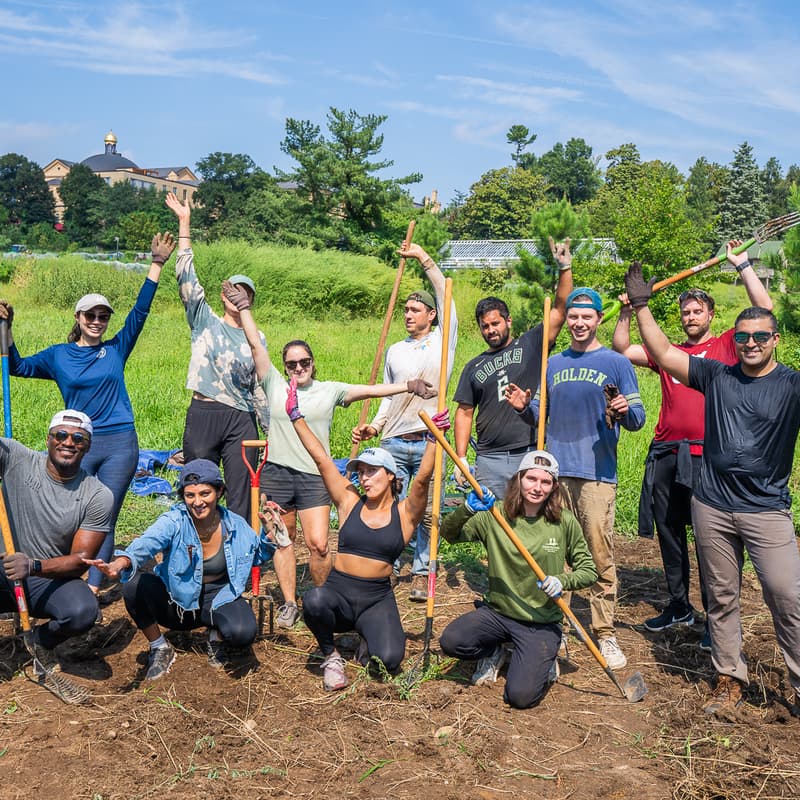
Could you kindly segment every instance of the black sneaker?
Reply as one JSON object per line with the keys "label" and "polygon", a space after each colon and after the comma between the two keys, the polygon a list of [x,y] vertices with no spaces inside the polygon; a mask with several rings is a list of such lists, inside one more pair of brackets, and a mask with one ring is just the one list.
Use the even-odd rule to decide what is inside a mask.
{"label": "black sneaker", "polygon": [[174,648],[168,643],[163,646],[150,650],[148,654],[148,659],[147,670],[145,676],[145,680],[150,681],[156,680],[161,678],[168,673],[175,660],[176,656]]}
{"label": "black sneaker", "polygon": [[712,648],[712,644],[710,632],[707,623],[706,623],[703,636],[699,646],[700,650],[707,652],[711,652]]}
{"label": "black sneaker", "polygon": [[660,614],[645,621],[644,625],[646,629],[653,632],[657,632],[675,626],[690,626],[694,624],[694,616],[691,609],[682,613],[680,609],[676,612],[675,608],[670,605]]}
{"label": "black sneaker", "polygon": [[208,661],[210,666],[217,669],[227,667],[232,661],[231,655],[227,649],[223,641],[214,641],[208,640],[207,645]]}

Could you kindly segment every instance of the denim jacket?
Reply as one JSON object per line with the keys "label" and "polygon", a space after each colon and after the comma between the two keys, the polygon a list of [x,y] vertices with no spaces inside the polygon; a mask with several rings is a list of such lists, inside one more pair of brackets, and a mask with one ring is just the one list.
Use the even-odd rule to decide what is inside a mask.
{"label": "denim jacket", "polygon": [[[171,599],[177,606],[186,611],[198,610],[203,574],[202,566],[203,556],[202,545],[186,505],[178,503],[162,515],[139,537],[126,548],[115,552],[115,557],[124,556],[130,559],[132,567],[121,572],[121,579],[123,583],[131,580],[141,566],[160,552],[163,556],[161,563],[156,566],[154,571],[165,584]],[[268,562],[274,553],[275,545],[269,541],[263,529],[258,536],[243,518],[220,505],[218,509],[221,517],[223,533],[223,546],[228,574],[228,584],[219,591],[212,604],[212,610],[232,601],[242,595],[253,565]]]}

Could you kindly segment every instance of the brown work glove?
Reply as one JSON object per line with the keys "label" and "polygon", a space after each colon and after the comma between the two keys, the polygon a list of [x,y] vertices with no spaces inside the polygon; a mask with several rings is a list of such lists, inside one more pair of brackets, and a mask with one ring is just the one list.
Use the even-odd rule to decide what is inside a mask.
{"label": "brown work glove", "polygon": [[437,396],[438,392],[433,388],[432,384],[422,379],[412,379],[407,382],[407,391],[424,399],[430,399]]}
{"label": "brown work glove", "polygon": [[635,310],[647,306],[653,290],[653,286],[656,282],[656,278],[652,277],[649,281],[645,282],[643,277],[641,263],[634,260],[625,275],[625,285],[630,305]]}
{"label": "brown work glove", "polygon": [[222,290],[225,298],[235,306],[238,311],[248,310],[251,306],[251,301],[247,292],[239,286],[233,284],[226,279],[222,284]]}
{"label": "brown work glove", "polygon": [[11,327],[13,321],[14,315],[14,311],[13,306],[8,302],[0,299],[0,320],[4,319],[7,320],[9,327]]}
{"label": "brown work glove", "polygon": [[605,420],[606,424],[609,429],[613,429],[617,423],[621,420],[623,415],[617,410],[610,405],[611,401],[620,394],[619,388],[615,384],[608,383],[603,386],[603,391],[606,399]]}
{"label": "brown work glove", "polygon": [[151,261],[162,266],[168,260],[176,245],[173,235],[169,232],[162,233],[156,233],[153,238],[151,244]]}

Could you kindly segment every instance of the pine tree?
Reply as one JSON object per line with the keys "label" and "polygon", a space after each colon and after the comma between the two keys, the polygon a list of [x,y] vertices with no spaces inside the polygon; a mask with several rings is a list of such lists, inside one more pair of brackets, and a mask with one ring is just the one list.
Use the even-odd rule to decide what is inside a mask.
{"label": "pine tree", "polygon": [[722,200],[720,211],[719,233],[722,241],[734,238],[747,239],[755,228],[765,220],[766,211],[761,174],[754,156],[752,147],[745,141],[737,149],[729,169],[729,179]]}

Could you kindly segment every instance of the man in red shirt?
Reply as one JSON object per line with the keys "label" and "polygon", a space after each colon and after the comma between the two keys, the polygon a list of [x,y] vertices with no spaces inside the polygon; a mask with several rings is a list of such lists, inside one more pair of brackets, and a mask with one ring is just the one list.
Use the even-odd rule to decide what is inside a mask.
{"label": "man in red shirt", "polygon": [[[693,487],[698,477],[703,450],[704,428],[704,395],[682,384],[657,366],[644,347],[630,343],[630,324],[632,310],[623,294],[623,306],[613,336],[613,348],[623,354],[636,366],[647,367],[658,373],[661,381],[662,401],[659,417],[646,462],[639,512],[639,535],[652,539],[655,522],[670,602],[662,612],[644,623],[647,630],[660,631],[673,626],[694,624],[694,610],[689,602],[690,568],[686,526],[692,524],[690,503]],[[687,339],[676,346],[694,357],[715,359],[731,366],[737,362],[732,328],[715,337],[710,329],[714,314],[714,299],[701,289],[690,289],[679,296],[681,323]],[[737,240],[729,242],[727,257],[739,274],[752,305],[772,310],[773,304],[745,253],[734,255],[731,251],[742,243]],[[700,647],[705,650],[712,649],[707,627]],[[701,599],[706,608],[705,589],[700,575]]]}

